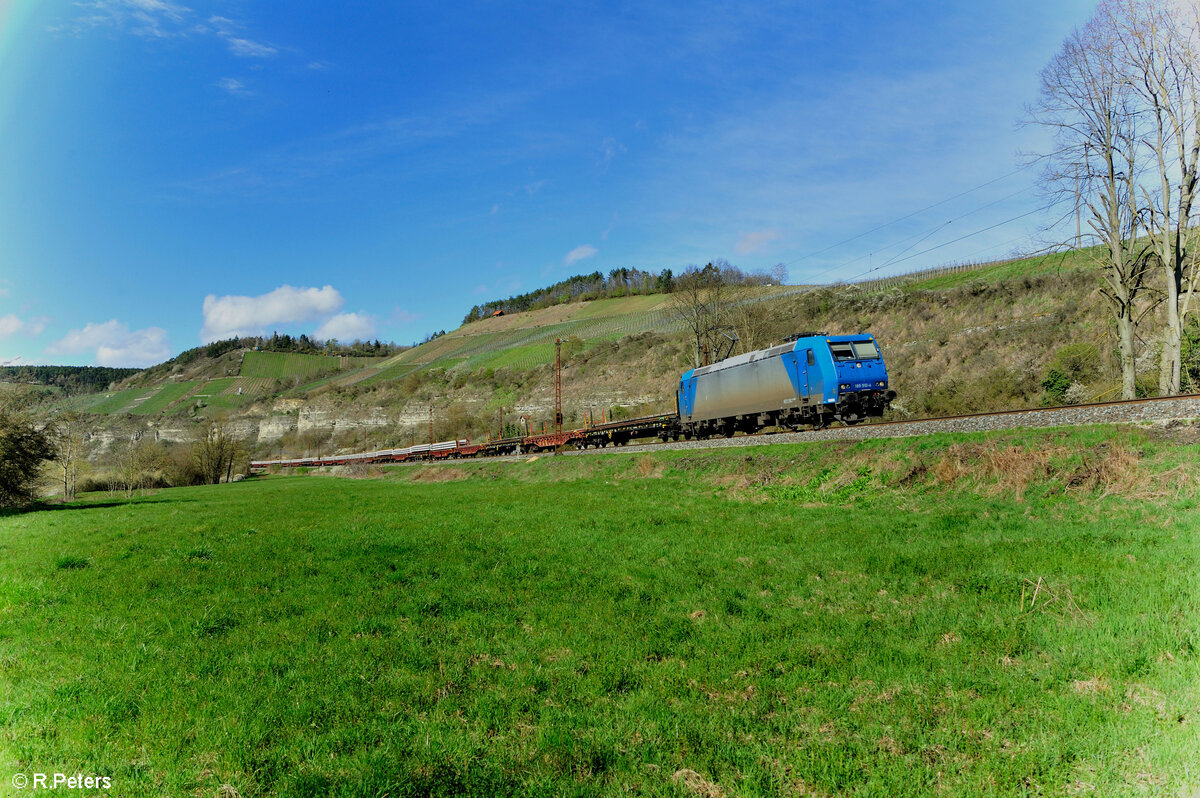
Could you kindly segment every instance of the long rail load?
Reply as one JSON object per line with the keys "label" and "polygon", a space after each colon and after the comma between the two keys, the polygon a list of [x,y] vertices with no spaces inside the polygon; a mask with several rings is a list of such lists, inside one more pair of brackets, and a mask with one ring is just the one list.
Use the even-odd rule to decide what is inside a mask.
{"label": "long rail load", "polygon": [[768,427],[799,428],[803,426],[818,428],[837,422],[852,425],[882,415],[896,395],[889,387],[886,366],[874,337],[868,334],[830,336],[822,333],[798,335],[783,344],[733,357],[682,374],[676,391],[676,412],[589,425],[583,428],[500,438],[475,444],[468,440],[455,440],[354,454],[334,454],[250,462],[252,472],[273,468],[400,463],[508,455],[553,451],[569,445],[580,448],[627,445],[632,439],[656,437],[663,441],[757,432]]}

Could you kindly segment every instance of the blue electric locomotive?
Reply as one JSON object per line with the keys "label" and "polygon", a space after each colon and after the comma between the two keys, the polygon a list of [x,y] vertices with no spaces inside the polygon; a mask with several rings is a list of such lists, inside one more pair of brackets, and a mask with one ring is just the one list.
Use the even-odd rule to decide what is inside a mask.
{"label": "blue electric locomotive", "polygon": [[854,425],[869,416],[880,416],[897,394],[889,388],[886,367],[873,336],[867,334],[832,336],[816,334],[802,336],[784,344],[734,357],[683,373],[677,392],[677,406],[681,433],[688,438],[722,434],[729,438],[736,431],[752,432],[770,426],[794,428],[804,425],[824,426],[835,420]]}

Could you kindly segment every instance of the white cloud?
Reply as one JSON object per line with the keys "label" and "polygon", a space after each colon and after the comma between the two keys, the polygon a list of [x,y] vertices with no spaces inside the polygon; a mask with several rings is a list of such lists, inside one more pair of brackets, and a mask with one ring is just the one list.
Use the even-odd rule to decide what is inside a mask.
{"label": "white cloud", "polygon": [[81,35],[87,29],[99,27],[127,29],[135,35],[148,38],[163,38],[185,35],[183,29],[192,10],[183,6],[159,0],[95,0],[89,3],[76,3],[77,8],[85,9],[83,14],[67,25],[52,26],[51,32],[68,32],[74,35]]}
{"label": "white cloud", "polygon": [[335,338],[340,341],[347,342],[359,339],[370,339],[375,333],[375,324],[373,319],[365,313],[342,313],[334,316],[325,321],[315,332],[315,338],[319,340],[327,340]]}
{"label": "white cloud", "polygon": [[[123,30],[145,38],[159,38],[201,36],[216,36],[224,41],[230,53],[242,58],[271,58],[279,53],[279,47],[247,38],[241,30],[243,25],[227,17],[212,15],[202,22],[198,20],[193,9],[163,0],[92,0],[74,4],[84,11],[69,24],[51,26],[51,32],[68,33],[78,36],[91,29],[100,28]],[[323,68],[324,61],[309,63],[309,68]]]}
{"label": "white cloud", "polygon": [[48,319],[44,317],[32,318],[25,322],[14,314],[8,314],[0,318],[0,339],[19,334],[24,336],[35,337],[41,334],[44,330]]}
{"label": "white cloud", "polygon": [[271,57],[277,54],[278,50],[273,46],[222,33],[221,35],[226,41],[230,52],[239,57],[249,57],[264,58]]}
{"label": "white cloud", "polygon": [[72,330],[62,339],[46,349],[47,354],[76,354],[92,350],[96,352],[95,364],[102,366],[125,366],[144,367],[167,360],[171,353],[165,330],[155,327],[132,331],[124,324],[114,319],[102,324],[90,323],[82,329]]}
{"label": "white cloud", "polygon": [[244,96],[249,94],[245,87],[245,85],[242,81],[232,78],[222,78],[217,83],[218,86],[230,94],[237,96]]}
{"label": "white cloud", "polygon": [[776,230],[766,230],[750,232],[741,232],[735,248],[737,253],[743,255],[758,253],[766,249],[771,242],[779,239],[782,235]]}
{"label": "white cloud", "polygon": [[564,257],[563,264],[569,265],[581,260],[591,257],[598,254],[598,250],[594,247],[590,245],[581,245],[570,252]]}
{"label": "white cloud", "polygon": [[207,342],[236,336],[266,333],[272,325],[293,324],[312,321],[325,317],[341,309],[345,300],[330,284],[320,288],[300,288],[284,285],[271,292],[254,297],[229,295],[220,297],[209,295],[204,299],[203,307],[204,323],[201,333],[202,341]]}

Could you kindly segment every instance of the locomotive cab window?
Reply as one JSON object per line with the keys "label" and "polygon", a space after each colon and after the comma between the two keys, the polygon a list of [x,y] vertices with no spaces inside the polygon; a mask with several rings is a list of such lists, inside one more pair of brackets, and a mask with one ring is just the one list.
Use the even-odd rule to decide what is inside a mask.
{"label": "locomotive cab window", "polygon": [[880,358],[880,353],[875,343],[869,339],[864,341],[857,341],[851,342],[855,357],[858,359],[875,359]]}
{"label": "locomotive cab window", "polygon": [[809,349],[806,352],[806,362],[808,366],[816,366],[816,361],[815,356],[813,350]]}
{"label": "locomotive cab window", "polygon": [[874,342],[870,340],[843,342],[830,342],[830,349],[835,361],[844,361],[862,359],[880,359],[880,353]]}
{"label": "locomotive cab window", "polygon": [[842,361],[853,360],[855,356],[852,346],[849,342],[830,342],[830,349],[835,361]]}

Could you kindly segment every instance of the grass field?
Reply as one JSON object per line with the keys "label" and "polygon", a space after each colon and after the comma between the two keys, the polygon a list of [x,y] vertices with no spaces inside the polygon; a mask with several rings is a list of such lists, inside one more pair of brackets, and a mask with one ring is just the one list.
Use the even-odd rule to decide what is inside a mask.
{"label": "grass field", "polygon": [[134,388],[114,392],[87,396],[81,401],[81,405],[87,412],[107,414],[112,413],[127,412],[138,398],[151,396],[155,388]]}
{"label": "grass field", "polygon": [[340,358],[327,356],[292,353],[249,351],[245,353],[240,372],[240,376],[252,378],[297,378],[305,380],[333,371],[357,369],[379,363],[381,358],[346,358],[344,367]]}
{"label": "grass field", "polygon": [[200,383],[196,381],[183,381],[174,383],[166,383],[153,395],[133,408],[130,412],[141,415],[146,415],[161,412],[185,398],[196,390]]}
{"label": "grass field", "polygon": [[0,783],[36,769],[112,776],[114,795],[368,796],[433,795],[1193,795],[1200,786],[1200,548],[1195,435],[1092,430],[735,450],[538,458],[526,462],[397,467],[373,479],[270,477],[223,486],[168,490],[127,503],[105,499],[0,518]]}

